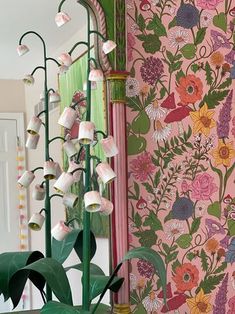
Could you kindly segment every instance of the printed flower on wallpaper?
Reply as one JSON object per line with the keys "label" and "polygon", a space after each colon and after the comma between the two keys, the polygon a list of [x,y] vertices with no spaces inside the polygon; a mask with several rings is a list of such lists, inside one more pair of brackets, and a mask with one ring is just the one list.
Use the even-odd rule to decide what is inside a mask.
{"label": "printed flower on wallpaper", "polygon": [[235,96],[233,92],[235,75],[235,37],[234,33],[235,19],[235,9],[230,0],[198,0],[194,1],[150,0],[128,0],[127,13],[127,22],[128,68],[130,75],[126,84],[128,103],[127,124],[129,167],[129,219],[131,246],[148,246],[158,251],[164,259],[168,275],[167,304],[164,304],[162,292],[158,277],[154,274],[152,265],[142,260],[132,264],[131,281],[131,299],[134,313],[183,313],[192,314],[211,313],[230,314],[234,312],[235,275],[233,266],[235,261],[235,195],[234,191],[235,165]]}

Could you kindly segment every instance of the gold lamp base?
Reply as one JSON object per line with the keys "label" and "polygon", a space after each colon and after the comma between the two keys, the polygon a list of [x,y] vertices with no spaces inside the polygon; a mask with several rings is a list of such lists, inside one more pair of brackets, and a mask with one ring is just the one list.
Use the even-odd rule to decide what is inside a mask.
{"label": "gold lamp base", "polygon": [[128,304],[114,304],[113,310],[113,314],[131,314],[131,312],[130,305]]}

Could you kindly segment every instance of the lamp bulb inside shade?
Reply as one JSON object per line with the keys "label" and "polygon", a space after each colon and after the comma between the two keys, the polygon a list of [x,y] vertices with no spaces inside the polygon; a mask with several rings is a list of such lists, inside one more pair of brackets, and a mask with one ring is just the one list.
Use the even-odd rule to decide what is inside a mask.
{"label": "lamp bulb inside shade", "polygon": [[63,12],[58,12],[55,17],[55,22],[58,27],[60,27],[64,25],[71,20],[71,18],[67,13]]}
{"label": "lamp bulb inside shade", "polygon": [[31,218],[28,223],[29,228],[32,230],[36,231],[40,231],[42,227],[45,220],[45,218],[42,214],[38,213],[35,213]]}
{"label": "lamp bulb inside shade", "polygon": [[29,48],[25,45],[19,45],[17,48],[17,52],[19,56],[23,56],[25,54],[29,51]]}
{"label": "lamp bulb inside shade", "polygon": [[31,171],[25,171],[21,177],[20,177],[18,181],[17,181],[20,187],[24,187],[25,188],[29,187],[30,183],[31,184],[35,177],[34,173]]}
{"label": "lamp bulb inside shade", "polygon": [[27,75],[25,75],[24,79],[23,77],[23,82],[27,85],[33,85],[35,81],[33,76],[29,74]]}
{"label": "lamp bulb inside shade", "polygon": [[112,51],[116,48],[117,44],[115,42],[111,40],[108,40],[104,42],[102,48],[103,52],[106,54],[110,53]]}
{"label": "lamp bulb inside shade", "polygon": [[101,197],[99,193],[100,192],[94,191],[89,191],[84,194],[84,199],[85,207],[86,211],[91,212],[96,212],[100,210],[101,204]]}

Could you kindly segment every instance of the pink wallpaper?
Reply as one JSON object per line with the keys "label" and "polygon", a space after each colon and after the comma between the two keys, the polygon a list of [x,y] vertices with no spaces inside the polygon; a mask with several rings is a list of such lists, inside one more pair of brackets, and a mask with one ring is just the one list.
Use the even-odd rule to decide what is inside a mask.
{"label": "pink wallpaper", "polygon": [[198,0],[184,1],[162,0],[126,0],[127,11],[128,69],[130,76],[127,81],[126,90],[128,98],[127,118],[128,154],[128,163],[129,235],[130,247],[146,246],[154,249],[160,253],[166,265],[168,282],[167,297],[168,310],[164,303],[160,283],[151,264],[143,260],[132,262],[130,277],[132,311],[137,314],[148,313],[164,313],[197,314],[204,313],[235,314],[235,200],[234,177],[235,159],[235,113],[233,92],[235,73],[235,45],[234,24],[235,8],[231,0]]}

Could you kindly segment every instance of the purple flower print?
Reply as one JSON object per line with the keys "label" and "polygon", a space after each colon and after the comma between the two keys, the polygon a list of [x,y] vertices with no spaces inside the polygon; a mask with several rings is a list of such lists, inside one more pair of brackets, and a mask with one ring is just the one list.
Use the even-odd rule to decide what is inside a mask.
{"label": "purple flower print", "polygon": [[221,240],[220,241],[221,248],[222,247],[225,249],[227,249],[229,244],[230,237],[227,235]]}
{"label": "purple flower print", "polygon": [[225,234],[225,231],[221,225],[221,224],[216,221],[212,219],[206,219],[205,222],[206,225],[208,230],[208,236],[211,237],[216,234]]}
{"label": "purple flower print", "polygon": [[143,81],[151,85],[153,85],[155,84],[157,80],[159,80],[164,70],[162,61],[158,58],[156,58],[152,56],[151,56],[147,58],[146,58],[140,69],[140,71]]}
{"label": "purple flower print", "polygon": [[231,64],[233,63],[235,56],[235,51],[233,48],[229,53],[225,55],[225,61]]}
{"label": "purple flower print", "polygon": [[189,29],[195,26],[196,26],[199,21],[199,13],[198,9],[194,6],[190,4],[181,4],[177,12],[176,18],[177,22],[177,25],[187,29]]}
{"label": "purple flower print", "polygon": [[219,139],[228,138],[229,136],[229,123],[231,119],[232,101],[233,95],[233,91],[232,89],[227,97],[225,102],[219,112],[219,118],[217,124],[217,134]]}
{"label": "purple flower print", "polygon": [[227,273],[223,280],[221,285],[216,295],[214,308],[213,313],[214,314],[226,314],[227,292],[228,294],[228,273]]}
{"label": "purple flower print", "polygon": [[153,275],[155,271],[154,266],[149,262],[145,260],[140,259],[137,263],[137,267],[140,275],[143,277],[150,279]]}
{"label": "purple flower print", "polygon": [[214,42],[213,46],[214,50],[216,50],[220,48],[225,48],[229,49],[230,48],[230,44],[228,38],[227,40],[226,36],[219,32],[215,30],[211,30],[211,36]]}

